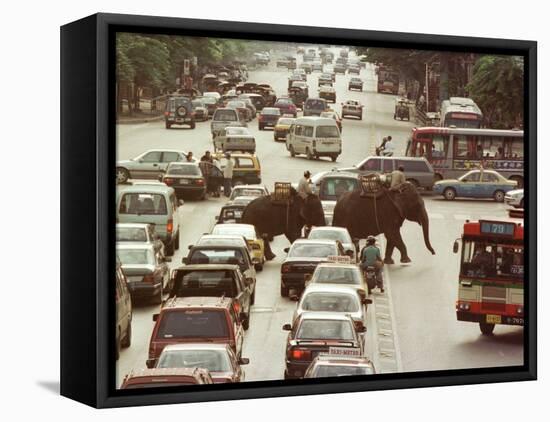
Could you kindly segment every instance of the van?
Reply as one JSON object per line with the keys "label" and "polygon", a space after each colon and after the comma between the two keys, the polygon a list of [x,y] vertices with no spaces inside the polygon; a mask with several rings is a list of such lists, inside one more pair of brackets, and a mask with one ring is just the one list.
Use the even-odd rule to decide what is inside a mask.
{"label": "van", "polygon": [[335,120],[331,118],[311,117],[304,117],[296,119],[290,128],[286,140],[286,146],[292,158],[299,154],[305,154],[308,159],[318,158],[323,156],[328,157],[334,162],[342,152],[342,141],[340,131]]}
{"label": "van", "polygon": [[304,117],[307,116],[320,116],[321,113],[329,110],[329,108],[326,100],[321,98],[308,98],[304,103],[303,109],[303,113]]}
{"label": "van", "polygon": [[162,183],[152,183],[148,184],[136,184],[124,187],[119,190],[117,195],[116,212],[117,223],[145,223],[154,225],[156,232],[165,245],[165,251],[166,255],[173,255],[175,249],[179,249],[179,229],[178,206],[184,202],[177,201],[174,189]]}
{"label": "van", "polygon": [[391,157],[371,156],[366,158],[354,167],[350,168],[341,168],[340,171],[345,171],[357,173],[362,175],[372,173],[384,174],[388,175],[401,166],[403,166],[406,180],[410,182],[418,188],[423,188],[430,191],[433,187],[435,174],[432,165],[423,157]]}

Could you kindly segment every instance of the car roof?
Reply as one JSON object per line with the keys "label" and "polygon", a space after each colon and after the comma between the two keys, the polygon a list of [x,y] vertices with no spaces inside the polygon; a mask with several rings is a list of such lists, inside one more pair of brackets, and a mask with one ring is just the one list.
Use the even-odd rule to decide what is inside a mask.
{"label": "car roof", "polygon": [[165,346],[163,350],[164,351],[193,350],[226,350],[230,346],[226,343],[178,343],[174,344],[170,344]]}
{"label": "car roof", "polygon": [[156,376],[185,376],[194,377],[198,372],[207,371],[201,368],[142,368],[140,369],[132,369],[127,377],[130,378],[136,378]]}
{"label": "car roof", "polygon": [[318,268],[346,268],[353,269],[359,271],[359,267],[355,264],[347,263],[323,262],[325,263],[320,263],[316,266],[316,270]]}
{"label": "car roof", "polygon": [[238,185],[234,187],[233,186],[233,190],[240,189],[258,189],[267,190],[267,187],[263,185],[259,184],[245,184],[243,185]]}
{"label": "car roof", "polygon": [[325,173],[321,176],[320,177],[321,179],[330,178],[342,178],[340,177],[356,179],[358,180],[358,174],[349,172],[336,169]]}
{"label": "car roof", "polygon": [[299,244],[320,244],[333,245],[337,242],[335,240],[313,239],[298,239],[294,241],[292,245]]}
{"label": "car roof", "polygon": [[245,241],[245,240],[242,236],[238,235],[220,234],[204,234],[199,238],[199,242],[201,240],[223,239],[229,239],[227,240],[237,239]]}
{"label": "car roof", "polygon": [[336,293],[347,294],[358,297],[357,289],[345,285],[325,283],[312,283],[307,286],[302,295],[302,297],[307,294],[312,292],[319,293]]}
{"label": "car roof", "polygon": [[360,356],[346,356],[326,355],[320,354],[316,357],[316,361],[326,364],[332,364],[366,365],[370,366],[373,365],[372,361],[366,357]]}
{"label": "car roof", "polygon": [[306,319],[311,320],[333,320],[350,321],[351,317],[348,314],[332,312],[316,311],[304,311],[300,316],[302,321]]}
{"label": "car roof", "polygon": [[121,243],[117,242],[116,247],[116,249],[130,249],[134,250],[143,249],[154,250],[154,246],[148,243],[140,243],[142,242],[136,243],[131,243],[123,242]]}
{"label": "car roof", "polygon": [[231,298],[223,297],[209,297],[195,296],[193,297],[175,297],[167,300],[164,305],[161,309],[161,312],[168,310],[178,309],[193,308],[229,308],[232,304],[233,300]]}
{"label": "car roof", "polygon": [[337,126],[336,121],[332,118],[324,117],[312,116],[308,116],[306,117],[301,117],[296,119],[296,124],[302,124],[307,123],[314,124],[318,126],[320,125],[324,125]]}
{"label": "car roof", "polygon": [[[190,264],[188,265],[181,266],[175,269],[177,270],[194,271],[202,270],[206,271],[225,270],[230,270],[232,271],[240,269],[238,265],[228,264]],[[205,248],[218,247],[211,245],[198,245],[193,247]]]}
{"label": "car roof", "polygon": [[116,227],[129,228],[146,228],[151,225],[148,223],[116,223]]}
{"label": "car roof", "polygon": [[317,227],[313,227],[311,231],[335,231],[348,232],[347,228],[343,227],[331,226],[315,226]]}
{"label": "car roof", "polygon": [[139,184],[124,186],[120,186],[120,193],[165,193],[169,194],[175,191],[174,189],[162,183],[156,184]]}
{"label": "car roof", "polygon": [[[254,229],[254,226],[250,224],[236,223],[232,223],[231,226],[232,227],[251,229],[251,228]],[[217,224],[213,227],[222,226],[228,226],[225,224]]]}

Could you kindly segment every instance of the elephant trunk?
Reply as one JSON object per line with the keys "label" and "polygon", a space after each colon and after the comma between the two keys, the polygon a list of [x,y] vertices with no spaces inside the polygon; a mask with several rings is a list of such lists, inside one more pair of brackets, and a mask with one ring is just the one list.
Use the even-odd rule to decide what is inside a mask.
{"label": "elephant trunk", "polygon": [[423,235],[424,240],[426,248],[433,254],[431,255],[435,255],[435,251],[431,245],[429,238],[429,220],[427,212],[424,207],[422,214],[421,213],[420,223],[422,227]]}

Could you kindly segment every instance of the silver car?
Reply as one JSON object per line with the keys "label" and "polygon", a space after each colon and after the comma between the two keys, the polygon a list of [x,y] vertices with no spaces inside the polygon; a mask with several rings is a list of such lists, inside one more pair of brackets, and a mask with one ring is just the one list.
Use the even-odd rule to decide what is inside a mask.
{"label": "silver car", "polygon": [[365,279],[361,270],[358,265],[353,264],[331,263],[321,263],[316,268],[312,276],[306,282],[306,286],[318,284],[331,284],[349,287],[355,289],[361,298],[366,298],[367,287]]}
{"label": "silver car", "polygon": [[347,229],[343,227],[322,226],[320,227],[314,227],[310,232],[307,239],[320,240],[333,240],[340,241],[343,247],[346,254],[351,257],[351,262],[354,263],[356,262],[357,249],[356,245],[353,241]]}
{"label": "silver car", "polygon": [[135,179],[156,179],[165,172],[170,162],[187,161],[186,157],[187,152],[179,150],[166,150],[157,149],[153,150],[149,150],[131,159],[117,161],[116,168],[116,179],[117,183],[126,183],[130,178]]}
{"label": "silver car", "polygon": [[523,209],[524,207],[524,190],[522,189],[517,189],[509,191],[505,194],[504,201],[507,205],[513,206],[514,208],[518,208]]}
{"label": "silver car", "polygon": [[366,325],[366,307],[362,305],[367,304],[367,299],[362,299],[355,289],[345,286],[326,284],[311,284],[304,291],[293,315],[293,323],[303,312],[329,312],[340,313],[349,315],[353,319],[356,330],[360,333]]}

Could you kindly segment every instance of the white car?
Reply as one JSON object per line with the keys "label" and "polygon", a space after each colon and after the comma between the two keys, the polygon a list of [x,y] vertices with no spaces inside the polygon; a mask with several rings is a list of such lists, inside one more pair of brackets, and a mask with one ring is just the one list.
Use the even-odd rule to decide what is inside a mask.
{"label": "white car", "polygon": [[524,190],[522,189],[516,189],[514,190],[508,191],[505,195],[504,202],[508,205],[510,205],[514,207],[514,208],[518,208],[523,209],[524,207]]}
{"label": "white car", "polygon": [[350,256],[352,263],[355,263],[357,259],[356,255],[357,250],[356,246],[351,237],[347,229],[343,227],[321,226],[321,227],[313,227],[308,236],[308,239],[319,240],[335,240],[340,241],[347,255]]}

